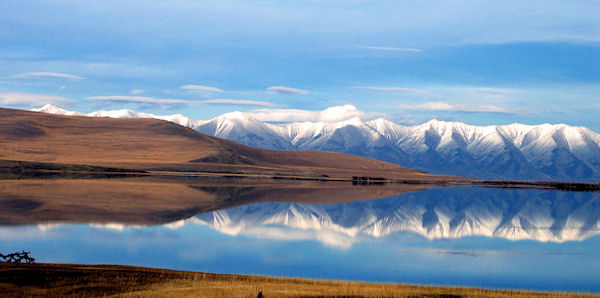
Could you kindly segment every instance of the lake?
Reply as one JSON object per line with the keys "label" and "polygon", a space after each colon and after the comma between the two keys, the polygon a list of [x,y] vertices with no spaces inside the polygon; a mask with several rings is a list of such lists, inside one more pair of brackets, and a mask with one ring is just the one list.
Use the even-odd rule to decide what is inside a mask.
{"label": "lake", "polygon": [[[308,184],[256,183],[235,186],[209,180],[200,186],[192,179],[174,186],[167,183],[154,189],[147,185],[156,185],[157,181],[105,180],[96,181],[80,180],[0,181],[0,205],[4,210],[0,215],[0,253],[27,250],[40,262],[96,264],[122,264],[221,273],[257,274],[263,275],[477,287],[600,292],[600,192],[569,192],[539,189],[512,189],[464,186],[442,188],[383,186],[352,186],[348,184]],[[110,209],[111,200],[100,201],[102,188],[114,199],[125,198],[122,207]],[[146,210],[148,204],[163,204],[166,211]],[[93,207],[80,207],[89,197],[97,199]],[[173,209],[173,198],[185,202],[180,209]],[[24,189],[36,190],[37,197]],[[118,185],[111,189],[104,184]]]}

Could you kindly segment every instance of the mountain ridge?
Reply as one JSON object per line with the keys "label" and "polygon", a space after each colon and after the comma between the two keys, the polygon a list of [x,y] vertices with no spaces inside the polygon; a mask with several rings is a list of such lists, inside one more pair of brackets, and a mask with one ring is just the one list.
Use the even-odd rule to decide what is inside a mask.
{"label": "mountain ridge", "polygon": [[[122,169],[174,175],[197,175],[247,178],[334,181],[352,181],[354,176],[378,177],[390,181],[418,181],[424,183],[455,183],[475,182],[471,179],[427,174],[391,163],[343,153],[308,150],[274,150],[252,147],[229,140],[208,135],[172,122],[156,119],[128,119],[71,115],[58,115],[29,111],[0,108],[0,160],[24,161],[45,172],[48,164],[55,168],[76,168],[81,165],[94,167]],[[118,115],[137,115],[133,113],[119,111]]]}
{"label": "mountain ridge", "polygon": [[[381,118],[365,122],[357,117],[337,122],[296,122],[288,124],[277,124],[265,123],[243,112],[233,112],[221,115],[209,120],[193,120],[181,115],[159,116],[126,110],[94,112],[86,115],[91,117],[105,116],[117,118],[155,118],[174,122],[207,134],[260,148],[286,150],[317,150],[347,153],[386,161],[436,174],[454,175],[485,179],[552,180],[594,182],[600,181],[600,135],[586,128],[557,124],[526,125],[517,123],[505,125],[475,126],[463,123],[434,120],[415,126],[403,126]],[[48,105],[36,111],[51,113],[74,113]]]}

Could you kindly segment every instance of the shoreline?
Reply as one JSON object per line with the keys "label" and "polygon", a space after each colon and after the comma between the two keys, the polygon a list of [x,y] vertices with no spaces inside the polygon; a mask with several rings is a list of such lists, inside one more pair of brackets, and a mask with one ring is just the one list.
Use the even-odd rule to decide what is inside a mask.
{"label": "shoreline", "polygon": [[159,177],[216,178],[253,179],[263,179],[285,181],[343,182],[349,182],[353,185],[374,186],[387,184],[427,185],[440,187],[453,186],[475,186],[505,188],[542,189],[565,191],[573,191],[596,192],[600,191],[600,183],[574,182],[546,181],[491,180],[462,177],[439,176],[437,180],[409,178],[405,179],[392,179],[381,177],[358,176],[346,177],[342,176],[332,177],[325,175],[308,175],[302,172],[290,173],[267,173],[239,171],[233,171],[218,169],[199,171],[195,171],[172,169],[134,168],[71,164],[59,164],[0,159],[0,179],[10,180],[17,179],[57,179],[66,178],[77,179],[147,177]]}
{"label": "shoreline", "polygon": [[118,265],[89,265],[36,263],[32,264],[0,263],[0,292],[8,296],[109,296],[116,295],[121,297],[156,296],[179,297],[183,296],[228,297],[256,297],[260,290],[265,297],[388,297],[414,296],[443,297],[453,296],[502,297],[506,296],[517,297],[593,297],[598,294],[572,292],[484,289],[480,288],[365,282],[282,277],[274,277],[255,275],[220,274]]}

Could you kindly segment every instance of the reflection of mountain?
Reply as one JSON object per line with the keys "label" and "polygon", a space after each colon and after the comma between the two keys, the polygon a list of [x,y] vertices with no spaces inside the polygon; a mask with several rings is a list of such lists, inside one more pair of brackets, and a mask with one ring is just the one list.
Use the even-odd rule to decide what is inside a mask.
{"label": "reflection of mountain", "polygon": [[595,193],[507,189],[471,188],[436,189],[384,199],[343,204],[316,205],[289,203],[261,203],[207,213],[189,219],[184,223],[195,223],[206,224],[227,234],[242,234],[266,237],[290,239],[301,233],[298,239],[313,238],[330,244],[343,245],[339,241],[353,242],[359,237],[380,237],[401,232],[415,233],[431,239],[446,238],[456,238],[475,235],[516,240],[527,239],[558,242],[580,240],[600,233],[600,194]]}
{"label": "reflection of mountain", "polygon": [[431,185],[403,184],[392,183],[374,186],[364,185],[353,185],[348,182],[294,181],[272,179],[255,179],[168,177],[134,177],[123,179],[36,179],[0,180],[0,225],[19,225],[57,223],[88,223],[124,225],[156,225],[188,218],[201,213],[261,202],[338,203],[388,197],[410,191],[417,191],[431,187]]}

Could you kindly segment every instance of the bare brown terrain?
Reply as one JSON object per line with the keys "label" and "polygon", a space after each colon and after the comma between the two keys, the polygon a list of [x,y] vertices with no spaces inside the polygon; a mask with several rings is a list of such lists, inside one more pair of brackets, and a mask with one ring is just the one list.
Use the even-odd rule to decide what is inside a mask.
{"label": "bare brown terrain", "polygon": [[593,295],[564,293],[551,293],[509,290],[491,290],[470,288],[408,285],[402,284],[312,280],[308,279],[267,277],[262,276],[217,274],[113,265],[26,264],[14,264],[0,263],[0,292],[3,296],[20,297],[26,296],[61,297],[89,297],[106,296],[129,297],[256,297],[260,290],[264,297],[593,297]]}
{"label": "bare brown terrain", "polygon": [[405,180],[429,182],[448,182],[459,183],[473,180],[455,177],[432,175],[386,162],[346,154],[318,151],[282,151],[257,149],[206,135],[170,122],[152,119],[117,119],[54,115],[27,111],[1,108],[0,113],[0,159],[14,161],[39,162],[49,164],[81,165],[145,171],[180,173],[211,173],[268,176],[343,179],[349,179],[353,176],[381,177],[387,180]]}

